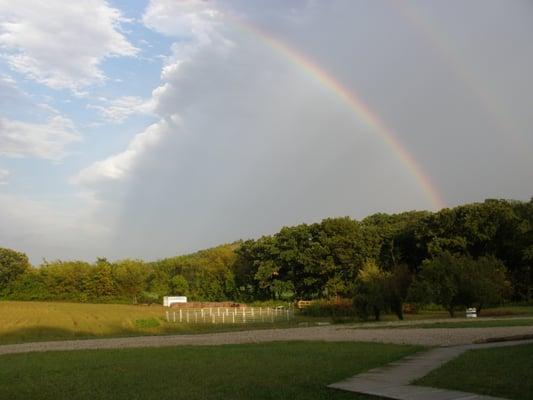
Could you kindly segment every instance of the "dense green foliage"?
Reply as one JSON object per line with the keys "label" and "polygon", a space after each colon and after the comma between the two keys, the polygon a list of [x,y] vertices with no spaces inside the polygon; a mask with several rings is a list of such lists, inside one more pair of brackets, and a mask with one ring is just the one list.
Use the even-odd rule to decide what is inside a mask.
{"label": "dense green foliage", "polygon": [[[501,303],[506,296],[516,301],[531,301],[533,297],[533,201],[486,200],[433,213],[414,211],[391,215],[379,213],[358,221],[347,217],[326,219],[319,223],[285,227],[273,235],[203,250],[196,253],[149,262],[126,260],[114,262],[99,258],[94,264],[78,261],[63,261],[47,262],[36,268],[29,266],[24,255],[5,249],[0,250],[0,294],[5,298],[26,300],[35,299],[90,301],[159,302],[163,295],[187,295],[190,299],[211,301],[228,300],[246,301],[353,298],[360,315],[378,317],[383,311],[393,311],[402,319],[403,302],[436,302],[452,312],[456,307],[473,306],[480,308]],[[364,265],[375,265],[375,274],[365,278]]]}
{"label": "dense green foliage", "polygon": [[0,248],[0,290],[8,286],[13,281],[29,269],[30,265],[27,257],[25,254],[6,248]]}
{"label": "dense green foliage", "polygon": [[364,371],[399,359],[418,351],[421,347],[368,343],[293,342],[289,343],[270,343],[215,346],[197,346],[35,353],[1,356],[0,371],[0,398],[13,400],[42,399],[60,400],[101,399],[125,400],[140,399],[172,400],[249,399],[296,399],[303,400],[328,399],[363,400],[371,397],[327,388],[327,385]]}
{"label": "dense green foliage", "polygon": [[173,294],[186,295],[195,300],[215,301],[236,298],[233,269],[236,258],[234,251],[237,245],[225,245],[202,251],[189,255],[171,258],[149,263],[138,260],[121,260],[113,263],[103,258],[99,259],[93,264],[80,261],[64,261],[46,262],[37,268],[27,268],[24,273],[13,278],[3,288],[3,296],[15,300],[63,300],[87,302],[104,302],[119,301],[132,303],[143,302],[159,302],[163,296]]}
{"label": "dense green foliage", "polygon": [[482,256],[476,260],[469,256],[457,256],[444,252],[429,260],[425,260],[416,280],[410,289],[411,298],[418,303],[431,302],[442,305],[453,317],[454,311],[460,307],[476,307],[478,314],[484,306],[501,304],[506,294],[510,289],[510,285],[506,278],[506,269],[501,261],[492,256]]}
{"label": "dense green foliage", "polygon": [[368,261],[360,270],[357,276],[356,283],[354,290],[355,294],[354,301],[354,305],[357,313],[362,319],[366,320],[370,315],[374,315],[375,319],[379,320],[381,314],[387,310],[388,303],[387,298],[387,283],[391,278],[391,274],[379,268],[374,261]]}

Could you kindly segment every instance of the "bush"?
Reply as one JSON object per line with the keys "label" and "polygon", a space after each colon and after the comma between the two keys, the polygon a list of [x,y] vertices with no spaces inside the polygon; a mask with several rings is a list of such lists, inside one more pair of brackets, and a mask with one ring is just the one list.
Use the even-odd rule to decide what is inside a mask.
{"label": "bush", "polygon": [[160,297],[158,293],[152,292],[143,291],[140,295],[138,300],[140,303],[149,304],[158,303],[162,303],[161,297]]}
{"label": "bush", "polygon": [[150,328],[155,328],[160,326],[160,322],[156,319],[154,318],[150,318],[148,319],[143,319],[135,320],[135,326],[138,328],[145,328],[143,329]]}
{"label": "bush", "polygon": [[355,296],[353,302],[357,314],[362,320],[367,320],[372,314],[377,322],[379,321],[381,313],[388,311],[390,309],[389,302],[389,291],[388,284],[390,280],[391,273],[383,271],[374,261],[371,260],[366,262],[362,269],[358,273],[355,285]]}
{"label": "bush", "polygon": [[329,317],[333,318],[348,317],[355,317],[355,310],[352,303],[348,300],[328,301],[323,300],[321,301],[315,301],[301,311],[302,315],[316,317]]}

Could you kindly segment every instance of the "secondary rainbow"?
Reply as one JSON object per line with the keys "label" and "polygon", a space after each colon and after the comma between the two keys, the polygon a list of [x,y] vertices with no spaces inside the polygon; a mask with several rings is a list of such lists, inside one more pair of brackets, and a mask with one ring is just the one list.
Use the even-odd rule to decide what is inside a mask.
{"label": "secondary rainbow", "polygon": [[402,17],[412,26],[421,32],[423,37],[437,54],[443,59],[453,72],[461,81],[465,87],[469,89],[496,124],[503,134],[513,134],[517,139],[521,141],[521,136],[516,134],[521,131],[516,125],[507,106],[496,96],[492,94],[487,86],[481,82],[477,74],[473,72],[464,61],[450,41],[447,34],[440,30],[435,23],[431,23],[422,13],[417,10],[416,5],[412,2],[401,0],[394,0],[389,3],[398,13]]}
{"label": "secondary rainbow", "polygon": [[330,88],[340,98],[347,103],[350,107],[363,122],[379,135],[384,142],[390,147],[401,162],[406,166],[436,210],[445,207],[445,203],[436,187],[432,183],[430,178],[423,170],[418,163],[398,140],[395,133],[364,103],[356,93],[345,88],[333,77],[315,63],[301,53],[282,42],[272,35],[265,32],[260,29],[241,20],[233,20],[238,27],[248,32],[261,39],[261,41],[273,49],[284,55],[287,59],[301,67],[309,74],[324,85]]}

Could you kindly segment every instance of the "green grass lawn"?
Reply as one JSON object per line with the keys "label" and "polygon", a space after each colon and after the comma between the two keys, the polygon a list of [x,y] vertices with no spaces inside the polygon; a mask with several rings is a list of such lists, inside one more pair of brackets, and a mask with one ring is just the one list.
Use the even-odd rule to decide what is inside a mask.
{"label": "green grass lawn", "polygon": [[521,319],[500,318],[502,319],[486,320],[481,320],[471,319],[452,322],[419,323],[401,326],[391,326],[390,329],[408,329],[419,328],[426,329],[445,328],[449,329],[458,328],[475,328],[498,327],[527,326],[533,326],[533,318]]}
{"label": "green grass lawn", "polygon": [[416,382],[416,384],[435,387],[458,390],[518,400],[533,400],[533,344],[526,345],[470,351],[455,359]]}
{"label": "green grass lawn", "polygon": [[382,326],[371,325],[365,326],[364,324],[360,324],[355,327],[357,329],[374,329],[378,328],[385,329],[437,329],[441,328],[445,329],[468,328],[493,328],[513,326],[533,326],[533,318],[509,318],[487,319],[472,319],[458,318],[458,321],[446,321],[432,322],[428,319],[429,322],[413,322],[409,324],[387,325],[383,324]]}
{"label": "green grass lawn", "polygon": [[326,385],[403,357],[421,349],[420,347],[361,343],[292,342],[217,346],[150,348],[37,353],[0,356],[0,399],[42,400],[112,399],[116,400],[153,399],[188,399],[300,399],[304,400],[323,399],[372,399],[368,397],[326,388]]}

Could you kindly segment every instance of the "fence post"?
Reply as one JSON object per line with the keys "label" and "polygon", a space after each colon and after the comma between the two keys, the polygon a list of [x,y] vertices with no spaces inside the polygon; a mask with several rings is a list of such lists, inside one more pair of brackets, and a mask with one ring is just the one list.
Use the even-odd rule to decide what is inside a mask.
{"label": "fence post", "polygon": [[189,310],[187,308],[186,318],[188,324],[189,322]]}
{"label": "fence post", "polygon": [[176,320],[176,313],[177,312],[173,311],[173,321],[175,324]]}
{"label": "fence post", "polygon": [[169,321],[169,312],[170,311],[166,310],[166,319],[168,323]]}
{"label": "fence post", "polygon": [[179,313],[180,319],[180,324],[182,321],[182,310],[180,307]]}
{"label": "fence post", "polygon": [[232,316],[233,318],[233,325],[235,322],[235,314],[236,310],[233,310]]}

